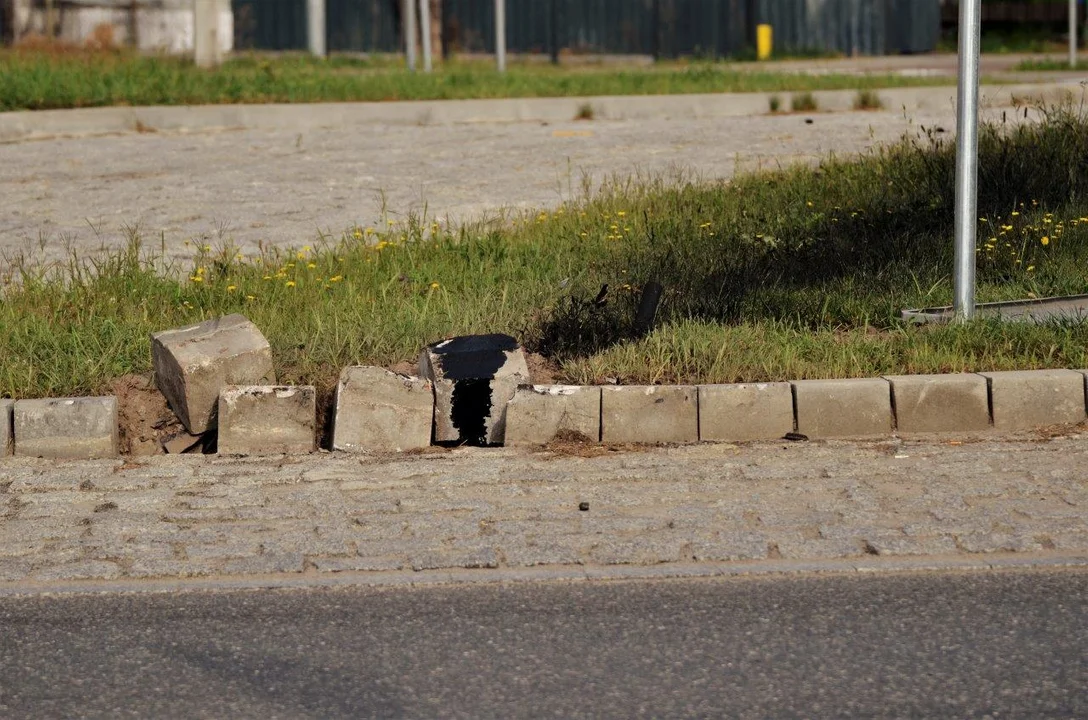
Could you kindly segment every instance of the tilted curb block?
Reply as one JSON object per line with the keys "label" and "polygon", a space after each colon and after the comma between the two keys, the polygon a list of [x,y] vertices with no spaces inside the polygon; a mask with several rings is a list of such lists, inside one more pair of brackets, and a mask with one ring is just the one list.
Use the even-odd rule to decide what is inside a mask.
{"label": "tilted curb block", "polygon": [[604,386],[602,390],[601,413],[601,441],[608,443],[683,443],[698,442],[698,394],[695,386]]}
{"label": "tilted curb block", "polygon": [[505,445],[510,446],[545,444],[565,434],[592,442],[600,440],[601,408],[601,389],[596,387],[553,385],[520,386],[507,406]]}
{"label": "tilted curb block", "polygon": [[200,434],[216,426],[215,412],[221,388],[228,385],[257,385],[274,384],[275,380],[269,343],[257,327],[242,315],[234,314],[186,327],[152,334],[152,356],[156,382],[171,408],[191,434]]}
{"label": "tilted curb block", "polygon": [[248,455],[309,453],[315,450],[316,394],[314,386],[226,386],[221,391],[218,403],[219,424],[218,429],[218,450],[219,454]]}
{"label": "tilted curb block", "polygon": [[1086,419],[1084,385],[1084,375],[1074,370],[1029,370],[1025,371],[1006,371],[981,373],[988,381],[989,385],[994,427],[998,430],[1026,429],[1041,426],[1082,422]]}
{"label": "tilted curb block", "polygon": [[0,444],[0,456],[8,456],[13,454],[13,421],[14,401],[9,399],[0,399]]}
{"label": "tilted curb block", "polygon": [[698,385],[699,431],[701,441],[741,441],[780,438],[794,429],[794,416],[792,392],[790,383],[756,383],[748,384]]}
{"label": "tilted curb block", "polygon": [[988,429],[991,423],[987,382],[981,375],[964,373],[941,375],[905,375],[885,376],[891,386],[897,427],[900,432],[912,432],[979,431]]}
{"label": "tilted curb block", "polygon": [[353,366],[343,370],[337,385],[333,434],[333,450],[383,452],[422,449],[430,446],[434,411],[433,383],[425,379],[400,375],[379,367]]}
{"label": "tilted curb block", "polygon": [[881,377],[858,379],[806,380],[792,382],[796,410],[797,432],[810,437],[847,437],[887,435],[892,431],[891,395],[889,382]]}
{"label": "tilted curb block", "polygon": [[119,451],[118,407],[116,396],[19,400],[14,403],[13,424],[15,441],[14,452],[16,456],[61,459],[91,459],[115,457]]}

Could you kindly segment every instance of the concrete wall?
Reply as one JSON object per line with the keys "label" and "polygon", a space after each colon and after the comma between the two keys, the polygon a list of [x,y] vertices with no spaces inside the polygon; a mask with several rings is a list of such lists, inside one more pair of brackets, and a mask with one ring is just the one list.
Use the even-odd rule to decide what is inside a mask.
{"label": "concrete wall", "polygon": [[[194,29],[193,24],[193,2],[218,6],[220,29],[218,36],[220,52],[225,53],[233,49],[233,16],[230,0],[137,0],[135,4],[129,0],[56,0],[53,13],[54,31],[57,37],[68,42],[82,43],[94,40],[97,29],[106,25],[112,32],[113,42],[118,45],[135,45],[142,51],[184,54],[193,52]],[[14,0],[14,36],[17,38],[32,34],[47,35],[47,14],[43,0]]]}

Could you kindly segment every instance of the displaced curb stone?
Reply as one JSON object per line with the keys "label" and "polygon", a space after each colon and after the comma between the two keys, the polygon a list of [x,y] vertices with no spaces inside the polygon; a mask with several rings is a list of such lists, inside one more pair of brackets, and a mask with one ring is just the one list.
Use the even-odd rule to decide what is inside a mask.
{"label": "displaced curb stone", "polygon": [[430,447],[434,408],[434,398],[432,382],[421,378],[404,376],[378,367],[352,366],[341,371],[336,393],[332,446],[334,450],[379,452],[415,450]]}
{"label": "displaced curb stone", "polygon": [[274,454],[309,453],[315,450],[316,394],[314,386],[227,386],[222,389],[219,399],[218,453],[223,454],[253,455]]}
{"label": "displaced curb stone", "polygon": [[699,441],[698,414],[698,394],[695,386],[604,386],[602,390],[601,415],[601,441],[607,443],[689,443]]}
{"label": "displaced curb stone", "polygon": [[792,392],[790,383],[773,383],[698,385],[699,435],[701,441],[722,441],[731,442],[779,438],[794,430],[794,416]]}
{"label": "displaced curb stone", "polygon": [[94,459],[116,457],[119,452],[118,407],[116,396],[98,397],[60,398],[16,401],[13,408],[14,452],[16,456],[60,459]]}
{"label": "displaced curb stone", "polygon": [[507,335],[490,334],[457,337],[428,346],[421,355],[419,362],[420,375],[433,382],[435,398],[434,431],[434,442],[479,445],[503,444],[505,437],[506,409],[518,386],[528,384],[530,379],[524,352],[515,339]]}
{"label": "displaced curb stone", "polygon": [[216,409],[221,388],[228,385],[261,385],[274,384],[275,380],[269,343],[254,324],[240,314],[233,314],[187,327],[163,331],[152,334],[152,354],[156,383],[169,405],[190,433],[200,434],[216,426]]}
{"label": "displaced curb stone", "polygon": [[810,437],[859,437],[891,434],[892,428],[890,383],[882,378],[863,378],[859,379],[806,380],[792,382],[796,412],[797,432]]}
{"label": "displaced curb stone", "polygon": [[506,446],[531,445],[542,445],[561,437],[583,439],[590,442],[598,442],[600,438],[601,410],[601,389],[597,387],[558,385],[520,386],[507,406],[505,441]]}
{"label": "displaced curb stone", "polygon": [[978,431],[989,429],[991,425],[987,379],[977,374],[965,373],[941,375],[894,375],[885,377],[892,389],[897,427],[900,432],[955,432]]}
{"label": "displaced curb stone", "polygon": [[988,381],[995,430],[1024,429],[1041,426],[1082,422],[1086,419],[1085,402],[1085,378],[1081,373],[1071,370],[1030,370],[1026,371],[1004,371],[979,373]]}

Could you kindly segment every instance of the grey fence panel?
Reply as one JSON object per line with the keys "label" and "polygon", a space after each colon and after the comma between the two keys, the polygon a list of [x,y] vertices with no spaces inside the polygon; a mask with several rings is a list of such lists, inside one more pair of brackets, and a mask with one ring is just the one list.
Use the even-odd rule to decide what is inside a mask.
{"label": "grey fence panel", "polygon": [[[821,52],[851,54],[883,54],[934,50],[940,33],[940,0],[507,0],[507,41],[509,51],[517,53],[550,53],[558,50],[577,53],[640,54],[659,56],[752,57],[756,23],[768,23],[774,27],[775,50],[788,53]],[[400,0],[328,0],[328,46],[332,51],[391,52],[401,49]],[[237,48],[301,49],[305,47],[305,0],[234,0]],[[445,47],[452,52],[494,52],[494,0],[444,0],[442,26]]]}

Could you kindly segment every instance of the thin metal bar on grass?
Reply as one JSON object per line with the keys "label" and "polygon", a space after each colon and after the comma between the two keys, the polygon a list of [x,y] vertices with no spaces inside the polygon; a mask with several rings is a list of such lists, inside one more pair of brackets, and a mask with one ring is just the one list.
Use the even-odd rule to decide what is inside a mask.
{"label": "thin metal bar on grass", "polygon": [[959,321],[970,319],[975,315],[975,289],[977,210],[979,78],[980,20],[980,0],[961,0],[960,5],[959,32],[959,80],[957,102],[957,144],[955,218],[954,291],[954,312]]}

